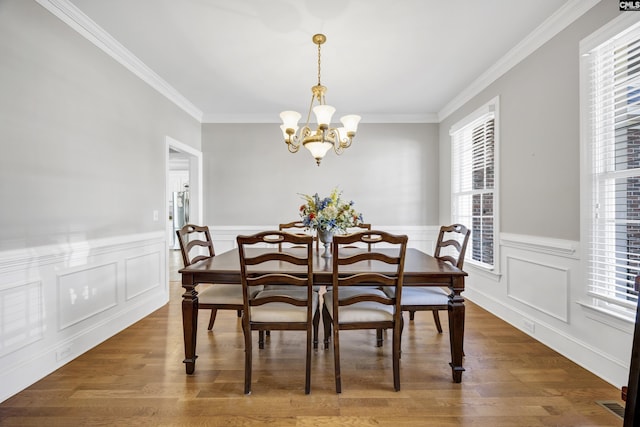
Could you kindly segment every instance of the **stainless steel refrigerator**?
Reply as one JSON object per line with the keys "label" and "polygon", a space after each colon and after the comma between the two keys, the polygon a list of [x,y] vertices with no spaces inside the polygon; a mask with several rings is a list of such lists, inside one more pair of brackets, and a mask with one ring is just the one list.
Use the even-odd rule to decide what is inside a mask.
{"label": "stainless steel refrigerator", "polygon": [[185,185],[184,191],[173,192],[172,195],[171,217],[173,224],[173,242],[172,249],[181,249],[175,231],[180,229],[189,222],[189,192],[188,185]]}

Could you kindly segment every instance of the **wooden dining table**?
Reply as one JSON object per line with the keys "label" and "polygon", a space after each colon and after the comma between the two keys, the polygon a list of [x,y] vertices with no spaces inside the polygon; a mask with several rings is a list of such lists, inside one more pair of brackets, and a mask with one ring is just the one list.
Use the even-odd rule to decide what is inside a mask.
{"label": "wooden dining table", "polygon": [[[453,381],[457,383],[461,382],[463,367],[463,347],[465,316],[464,299],[461,295],[465,286],[465,272],[445,262],[414,248],[407,248],[405,260],[403,286],[435,286],[448,287],[450,291],[448,313],[451,356],[451,365]],[[198,312],[198,298],[197,285],[201,283],[220,283],[241,285],[241,275],[238,248],[231,250],[195,263],[180,270],[182,277],[182,286],[185,290],[182,303],[183,325],[186,373],[191,374],[195,371]],[[315,285],[332,285],[332,266],[331,259],[322,257],[319,251],[314,251],[313,280]],[[354,263],[345,274],[351,274],[355,272],[389,272],[390,267],[381,261]],[[264,267],[266,273],[270,271],[298,275],[304,273],[304,266],[293,266],[273,261],[271,265]],[[258,248],[246,250],[253,255],[255,251],[269,251],[274,249]]]}

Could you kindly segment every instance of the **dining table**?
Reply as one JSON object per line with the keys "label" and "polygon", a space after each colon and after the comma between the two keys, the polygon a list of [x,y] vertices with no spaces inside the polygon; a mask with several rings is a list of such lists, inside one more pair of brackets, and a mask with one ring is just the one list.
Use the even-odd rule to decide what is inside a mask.
{"label": "dining table", "polygon": [[[460,295],[464,290],[467,273],[444,261],[414,248],[407,248],[405,257],[403,286],[430,286],[449,287],[448,313],[451,359],[450,365],[454,382],[461,383],[463,368],[463,347],[465,320],[465,311],[464,298]],[[241,285],[240,263],[238,249],[234,248],[228,251],[200,261],[179,270],[182,277],[182,286],[185,290],[182,301],[183,330],[186,373],[191,374],[195,371],[198,312],[198,298],[197,285],[203,283],[220,283]],[[314,250],[313,269],[313,286],[332,286],[332,265],[331,258],[324,258],[319,251]],[[391,271],[394,267],[378,261],[368,261],[352,264],[343,274],[379,272],[383,273]],[[276,272],[297,275],[306,274],[306,266],[294,266],[287,263],[274,262],[266,266],[261,273]],[[274,251],[268,248],[251,248],[246,251],[252,255],[257,255],[259,251]],[[394,251],[391,249],[376,249],[376,251]]]}

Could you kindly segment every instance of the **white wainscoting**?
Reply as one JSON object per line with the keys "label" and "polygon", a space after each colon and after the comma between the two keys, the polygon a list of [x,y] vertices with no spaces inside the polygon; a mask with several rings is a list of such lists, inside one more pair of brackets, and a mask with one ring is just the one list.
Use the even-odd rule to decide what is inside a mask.
{"label": "white wainscoting", "polygon": [[626,385],[630,360],[633,323],[622,325],[620,321],[603,315],[595,316],[584,304],[586,293],[579,242],[502,233],[500,241],[500,256],[499,271],[487,272],[467,262],[465,268],[469,275],[466,281],[466,289],[463,296],[494,314],[617,387]]}
{"label": "white wainscoting", "polygon": [[[568,268],[555,266],[540,262],[536,262],[512,256],[506,256],[507,288],[507,296],[519,302],[558,319],[564,322],[568,322],[568,307],[569,279]],[[548,298],[551,294],[554,298]]]}
{"label": "white wainscoting", "polygon": [[[374,229],[381,230],[396,234],[405,234],[409,237],[408,246],[432,254],[439,230],[439,226],[373,226]],[[237,247],[236,238],[239,235],[243,235],[252,234],[267,230],[277,230],[277,225],[268,225],[264,226],[209,226],[212,236],[216,253],[222,253]]]}
{"label": "white wainscoting", "polygon": [[154,311],[168,302],[167,251],[164,231],[72,243],[61,245],[37,247],[0,253],[0,401],[3,401],[83,353]]}

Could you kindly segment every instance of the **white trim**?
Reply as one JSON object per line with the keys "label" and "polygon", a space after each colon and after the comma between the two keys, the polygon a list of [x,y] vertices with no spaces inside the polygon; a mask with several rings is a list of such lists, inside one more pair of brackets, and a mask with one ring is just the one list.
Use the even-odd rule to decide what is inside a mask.
{"label": "white trim", "polygon": [[581,40],[579,44],[580,50],[579,48],[580,55],[586,54],[591,50],[606,42],[626,29],[630,29],[632,25],[640,21],[640,14],[636,13],[624,13],[613,19],[590,35]]}
{"label": "white trim", "polygon": [[[239,225],[217,226],[209,225],[210,230],[216,253],[222,253],[236,247],[236,237],[239,235],[248,235],[267,230],[277,230],[277,226],[273,224],[267,225]],[[373,228],[383,230],[396,234],[406,234],[409,238],[408,246],[414,248],[418,249],[426,253],[433,253],[440,226],[392,226],[380,225]]]}
{"label": "white trim", "polygon": [[[494,177],[493,200],[494,236],[493,259],[493,265],[488,265],[466,258],[467,265],[473,265],[477,268],[499,276],[500,272],[500,174],[500,129],[501,125],[500,116],[500,96],[496,96],[460,120],[453,124],[450,130],[450,142],[453,150],[453,137],[455,132],[459,132],[483,116],[489,113],[493,113],[494,127]],[[450,154],[450,178],[451,182],[450,195],[450,207],[452,217],[454,212],[453,181],[453,175],[456,170],[454,156]],[[467,225],[470,230],[471,226]]]}
{"label": "white trim", "polygon": [[[424,113],[422,114],[368,114],[363,117],[361,123],[439,123],[438,115],[435,113]],[[255,123],[278,124],[282,122],[277,115],[250,114],[248,115],[226,114],[203,114],[202,123],[219,123],[223,124],[234,123]]]}
{"label": "white trim", "polygon": [[500,233],[500,246],[536,252],[575,259],[579,259],[579,242],[574,241],[527,235],[523,235],[508,233]]}
{"label": "white trim", "polygon": [[[605,319],[615,322],[623,321],[634,322],[635,316],[631,312],[625,317],[622,311],[630,309],[630,302],[607,297],[599,295],[592,291],[591,286],[592,257],[590,252],[592,244],[592,228],[597,221],[594,206],[598,201],[594,199],[594,177],[606,175],[610,173],[594,171],[593,144],[592,126],[594,125],[591,112],[592,94],[592,83],[591,79],[592,67],[594,59],[589,56],[592,52],[611,40],[618,40],[637,28],[640,21],[640,15],[636,13],[623,13],[600,27],[579,42],[579,86],[580,146],[580,232],[582,241],[586,242],[585,247],[585,254],[581,259],[581,269],[580,275],[583,285],[580,290],[577,303],[584,308],[589,318],[611,326]],[[601,301],[621,308],[620,313],[595,305]],[[635,171],[630,168],[627,172],[617,173],[622,176],[628,176]],[[615,273],[608,272],[613,278]],[[600,263],[600,265],[609,265],[609,263]]]}
{"label": "white trim", "polygon": [[629,334],[632,335],[634,330],[635,319],[630,319],[624,316],[621,316],[614,313],[595,306],[587,302],[579,301],[575,302],[582,307],[586,313],[585,316],[591,319]]}
{"label": "white trim", "polygon": [[153,232],[119,236],[47,245],[4,251],[0,251],[0,274],[10,272],[18,269],[27,268],[33,264],[43,266],[58,263],[66,260],[70,266],[74,266],[74,260],[85,258],[89,252],[93,255],[104,255],[114,252],[136,248],[166,240],[163,230]]}
{"label": "white trim", "polygon": [[[124,66],[201,123],[278,123],[278,118],[264,115],[243,115],[205,114],[110,35],[68,0],[35,0],[42,6]],[[473,82],[457,96],[450,101],[437,113],[431,113],[400,115],[371,115],[363,118],[363,123],[439,123],[466,103],[524,59],[597,4],[601,0],[571,0],[563,6]]]}
{"label": "white trim", "polygon": [[202,122],[203,113],[185,97],[115,39],[68,0],[35,0],[42,6],[65,23],[114,59],[122,65],[199,122]]}
{"label": "white trim", "polygon": [[621,377],[628,375],[628,363],[608,353],[606,354],[589,343],[581,340],[559,328],[539,318],[534,321],[536,328],[533,336],[522,324],[522,319],[530,319],[530,314],[505,303],[478,288],[469,288],[462,294],[465,298],[481,307],[544,344],[618,388]]}
{"label": "white trim", "polygon": [[[165,136],[165,170],[167,174],[169,169],[169,149],[172,148],[190,155],[195,158],[196,165],[195,177],[190,178],[191,181],[195,180],[197,183],[195,196],[198,198],[198,208],[197,217],[194,222],[201,223],[204,221],[203,208],[204,203],[203,180],[203,155],[202,151],[179,141],[169,136]],[[166,177],[165,187],[168,186],[168,176]],[[168,199],[165,202],[165,209],[169,204]],[[165,193],[168,198],[168,190],[165,188]],[[190,186],[192,190],[194,186]]]}
{"label": "white trim", "polygon": [[[166,281],[166,244],[164,230],[155,232],[119,236],[0,252],[0,294],[22,297],[32,309],[29,320],[18,318],[14,330],[23,331],[22,337],[0,351],[0,401],[4,400],[59,368],[66,363],[163,306],[169,301],[169,287],[153,286],[127,298],[127,261],[143,254],[157,254],[158,265],[141,263],[132,273],[142,277],[152,277],[158,284]],[[81,308],[68,301],[68,293],[61,291],[61,280],[76,280],[69,284],[77,289],[84,288],[83,274],[103,269],[107,274],[97,274],[90,287],[98,290],[97,296],[104,289],[113,299],[94,299],[93,303]],[[6,342],[7,335],[2,335],[0,339]],[[38,289],[35,298],[32,292],[34,288]]]}
{"label": "white trim", "polygon": [[438,118],[440,122],[444,120],[450,115],[469,101],[492,83],[511,69],[571,24],[595,5],[601,0],[570,0],[550,17],[486,71],[477,78],[464,90],[441,109],[438,113]]}
{"label": "white trim", "polygon": [[[557,319],[565,323],[569,323],[569,292],[570,284],[569,279],[570,269],[566,267],[538,261],[522,257],[508,255],[505,257],[506,263],[505,267],[507,276],[506,296],[522,304],[530,307],[540,312]],[[562,288],[553,290],[555,294],[553,299],[564,298],[565,303],[561,314],[555,313],[549,309],[538,304],[516,295],[516,288],[513,284],[513,265],[512,261],[519,262],[523,264],[529,264],[530,266],[537,267],[538,270],[543,269],[551,270],[562,273],[564,279]],[[551,295],[551,292],[545,295]]]}
{"label": "white trim", "polygon": [[451,136],[455,133],[471,125],[475,121],[490,113],[494,113],[494,115],[498,112],[497,105],[498,105],[499,97],[494,97],[492,100],[482,106],[466,116],[462,119],[452,125],[449,131],[449,135]]}

